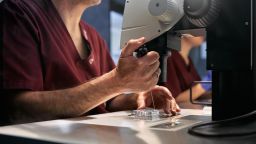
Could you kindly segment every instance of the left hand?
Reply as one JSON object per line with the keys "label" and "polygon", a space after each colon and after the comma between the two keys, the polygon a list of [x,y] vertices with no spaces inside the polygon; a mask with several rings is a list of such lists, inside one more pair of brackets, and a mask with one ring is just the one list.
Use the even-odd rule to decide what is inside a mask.
{"label": "left hand", "polygon": [[176,113],[181,111],[175,100],[172,96],[171,92],[165,87],[155,85],[151,90],[144,92],[139,93],[137,100],[138,109],[142,109],[146,107],[152,107],[153,109],[153,104],[151,96],[151,91],[154,100],[155,108],[158,109],[163,109],[165,113],[170,114],[168,113],[172,113],[174,115],[178,114]]}

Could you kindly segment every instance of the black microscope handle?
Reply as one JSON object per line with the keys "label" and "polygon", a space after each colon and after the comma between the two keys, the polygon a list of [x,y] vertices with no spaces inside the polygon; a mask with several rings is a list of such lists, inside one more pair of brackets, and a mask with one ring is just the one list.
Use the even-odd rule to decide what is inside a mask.
{"label": "black microscope handle", "polygon": [[[159,77],[158,85],[164,85],[166,83],[167,79],[167,64],[168,54],[166,53],[162,53],[164,54],[160,54],[160,59],[159,57],[160,65],[161,73]],[[147,45],[144,45],[142,46],[135,51],[136,53],[136,57],[142,57],[147,54],[148,50],[149,49],[145,46]]]}
{"label": "black microscope handle", "polygon": [[148,50],[148,48],[144,45],[140,47],[135,51],[136,53],[135,57],[136,56],[138,58],[142,57],[147,54]]}

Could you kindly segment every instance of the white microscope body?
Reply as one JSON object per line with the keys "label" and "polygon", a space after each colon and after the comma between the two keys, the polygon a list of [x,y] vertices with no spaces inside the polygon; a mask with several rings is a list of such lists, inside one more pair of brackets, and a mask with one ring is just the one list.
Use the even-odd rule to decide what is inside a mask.
{"label": "white microscope body", "polygon": [[169,30],[184,16],[184,12],[183,7],[184,0],[126,0],[126,1],[123,18],[123,22],[121,36],[121,45],[119,46],[123,47],[130,39],[134,39],[142,37],[145,37],[146,41],[147,42],[148,42],[157,37],[161,35]]}

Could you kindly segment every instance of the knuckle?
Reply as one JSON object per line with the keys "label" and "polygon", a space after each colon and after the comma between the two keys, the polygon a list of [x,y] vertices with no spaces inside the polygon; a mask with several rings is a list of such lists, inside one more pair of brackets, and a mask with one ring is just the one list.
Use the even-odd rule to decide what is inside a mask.
{"label": "knuckle", "polygon": [[127,45],[129,45],[134,44],[135,40],[134,39],[130,39],[127,43]]}
{"label": "knuckle", "polygon": [[159,53],[157,53],[156,51],[157,59],[161,58],[160,57]]}
{"label": "knuckle", "polygon": [[160,57],[158,53],[154,51],[153,50],[151,54],[155,61],[156,60],[160,58],[158,57]]}
{"label": "knuckle", "polygon": [[162,89],[168,92],[169,92],[169,89],[165,87],[161,87]]}
{"label": "knuckle", "polygon": [[145,69],[145,65],[143,61],[135,61],[134,64],[134,66],[140,69]]}
{"label": "knuckle", "polygon": [[157,72],[158,72],[159,64],[158,63],[154,63],[152,66],[153,69],[154,67],[154,71]]}
{"label": "knuckle", "polygon": [[125,48],[123,48],[120,55],[121,57],[124,56],[126,52],[125,53]]}
{"label": "knuckle", "polygon": [[157,63],[157,67],[161,66],[160,65],[160,62],[159,61],[155,62]]}
{"label": "knuckle", "polygon": [[136,62],[136,66],[140,66],[140,67],[144,65],[144,62],[140,60],[137,60]]}
{"label": "knuckle", "polygon": [[161,58],[160,57],[159,53],[155,51],[152,51],[152,55],[157,59]]}

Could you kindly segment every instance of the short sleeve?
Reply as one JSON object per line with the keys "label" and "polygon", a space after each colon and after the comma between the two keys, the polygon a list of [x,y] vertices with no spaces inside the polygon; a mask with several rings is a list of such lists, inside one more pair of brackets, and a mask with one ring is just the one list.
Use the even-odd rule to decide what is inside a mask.
{"label": "short sleeve", "polygon": [[39,34],[38,33],[35,20],[31,12],[19,1],[15,2],[9,1],[5,1],[1,3],[1,10],[3,14],[1,17],[1,22],[3,26],[3,45],[1,49],[1,57],[3,66],[1,67],[2,85],[3,89],[15,89],[38,90],[43,90],[43,82],[42,71],[39,52],[40,50]]}

